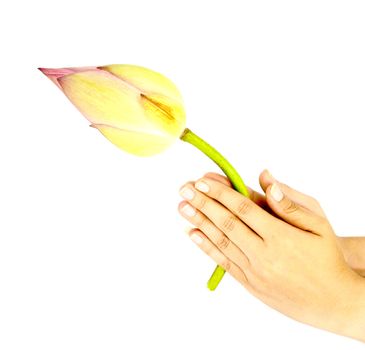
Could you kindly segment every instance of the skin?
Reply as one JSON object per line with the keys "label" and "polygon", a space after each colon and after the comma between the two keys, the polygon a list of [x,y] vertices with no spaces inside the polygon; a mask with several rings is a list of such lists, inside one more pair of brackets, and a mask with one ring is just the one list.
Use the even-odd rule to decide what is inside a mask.
{"label": "skin", "polygon": [[265,195],[249,189],[250,198],[245,197],[233,189],[227,178],[210,172],[196,182],[188,182],[180,190],[180,194],[186,199],[179,204],[179,211],[195,228],[189,230],[188,235],[201,249],[251,293],[269,306],[298,321],[342,335],[365,341],[365,238],[340,238],[336,236],[319,203],[313,198],[297,191],[275,180],[267,171],[263,171],[258,179]]}

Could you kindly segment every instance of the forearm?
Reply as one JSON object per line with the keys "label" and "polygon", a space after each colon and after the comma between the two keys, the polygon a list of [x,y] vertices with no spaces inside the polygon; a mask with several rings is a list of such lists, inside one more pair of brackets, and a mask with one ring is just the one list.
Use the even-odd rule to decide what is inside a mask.
{"label": "forearm", "polygon": [[359,274],[365,278],[365,237],[339,237],[339,242],[341,246],[345,259],[350,267]]}

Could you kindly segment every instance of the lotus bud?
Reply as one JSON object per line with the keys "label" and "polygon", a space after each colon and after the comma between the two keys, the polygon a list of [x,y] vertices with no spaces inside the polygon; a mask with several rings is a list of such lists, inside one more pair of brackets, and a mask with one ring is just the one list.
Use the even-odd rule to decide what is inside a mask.
{"label": "lotus bud", "polygon": [[90,122],[92,127],[96,128],[110,141],[121,149],[138,156],[149,156],[161,152],[170,146],[182,133],[185,127],[185,113],[182,98],[176,86],[168,79],[162,75],[146,68],[132,65],[120,65],[116,64],[102,67],[91,67],[52,69],[40,68],[40,70],[56,84],[76,107]]}

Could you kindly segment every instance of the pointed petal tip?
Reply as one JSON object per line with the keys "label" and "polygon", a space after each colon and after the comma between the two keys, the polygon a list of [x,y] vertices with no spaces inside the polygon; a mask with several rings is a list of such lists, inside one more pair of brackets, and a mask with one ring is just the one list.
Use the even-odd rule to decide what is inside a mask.
{"label": "pointed petal tip", "polygon": [[66,75],[73,73],[73,71],[68,68],[37,68],[48,78],[57,86],[62,89],[59,79]]}
{"label": "pointed petal tip", "polygon": [[51,70],[52,69],[42,67],[38,67],[37,69],[44,74],[47,75],[47,72]]}
{"label": "pointed petal tip", "polygon": [[38,68],[40,71],[48,77],[57,79],[65,75],[67,75],[73,73],[73,70],[69,68]]}
{"label": "pointed petal tip", "polygon": [[38,67],[37,69],[42,73],[48,77],[49,79],[52,74],[52,70],[54,69],[46,68]]}

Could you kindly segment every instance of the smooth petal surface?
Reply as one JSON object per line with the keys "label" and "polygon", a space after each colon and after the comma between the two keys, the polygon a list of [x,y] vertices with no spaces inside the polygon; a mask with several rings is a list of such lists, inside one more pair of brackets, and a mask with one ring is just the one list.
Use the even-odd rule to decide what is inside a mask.
{"label": "smooth petal surface", "polygon": [[180,136],[185,127],[186,121],[185,112],[181,95],[174,83],[163,75],[152,70],[140,66],[132,65],[115,64],[98,67],[100,69],[108,72],[138,89],[141,93],[143,106],[146,108],[146,112],[149,118],[161,128],[176,137]]}
{"label": "smooth petal surface", "polygon": [[151,134],[144,132],[136,132],[131,130],[127,130],[115,128],[111,127],[107,125],[90,125],[95,128],[96,128],[110,141],[115,145],[120,148],[132,154],[139,156],[149,156],[160,153],[171,145],[177,138],[169,137],[166,135],[157,135]]}
{"label": "smooth petal surface", "polygon": [[134,65],[120,64],[113,64],[111,65],[101,66],[97,68],[106,71],[129,83],[138,89],[146,95],[151,94],[157,94],[165,96],[175,100],[178,102],[183,103],[181,95],[179,91],[173,82],[163,75],[159,73],[144,67]]}
{"label": "smooth petal surface", "polygon": [[140,92],[123,81],[108,73],[100,70],[95,70],[66,75],[58,79],[63,91],[70,100],[85,116],[91,123],[107,125],[122,129],[132,130],[136,131],[148,129],[157,129],[146,117],[140,99]]}

